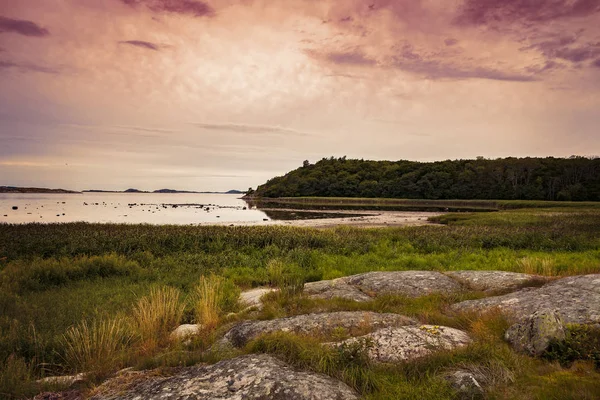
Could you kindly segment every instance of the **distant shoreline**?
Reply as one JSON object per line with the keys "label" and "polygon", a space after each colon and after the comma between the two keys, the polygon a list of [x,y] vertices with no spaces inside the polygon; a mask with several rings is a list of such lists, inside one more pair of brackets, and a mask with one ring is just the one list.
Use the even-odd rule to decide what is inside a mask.
{"label": "distant shoreline", "polygon": [[230,190],[226,192],[196,191],[184,191],[168,189],[163,189],[152,191],[143,191],[135,189],[129,189],[122,191],[100,190],[89,190],[77,191],[62,189],[39,188],[33,187],[0,186],[0,194],[8,193],[9,194],[71,194],[94,193],[112,193],[135,194],[141,193],[148,194],[235,194],[240,195],[245,193],[237,190]]}

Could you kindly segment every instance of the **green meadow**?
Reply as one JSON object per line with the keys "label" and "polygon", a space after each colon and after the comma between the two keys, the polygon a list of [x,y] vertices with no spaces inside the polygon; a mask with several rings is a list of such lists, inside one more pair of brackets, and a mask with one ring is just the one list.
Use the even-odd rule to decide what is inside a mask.
{"label": "green meadow", "polygon": [[[73,224],[0,225],[0,397],[23,398],[43,389],[61,388],[36,384],[35,380],[47,376],[94,370],[83,390],[90,390],[113,372],[126,366],[166,368],[233,356],[207,351],[212,343],[231,323],[246,318],[266,319],[308,312],[355,309],[403,313],[426,323],[442,324],[467,330],[476,340],[467,348],[392,367],[371,365],[363,356],[364,348],[332,350],[313,345],[316,339],[285,334],[264,336],[252,342],[241,352],[266,352],[276,354],[294,365],[329,374],[345,381],[369,399],[410,398],[452,398],[455,394],[440,374],[456,365],[484,372],[491,377],[489,398],[543,399],[596,398],[600,393],[600,346],[580,350],[600,336],[596,331],[573,331],[573,345],[537,360],[513,352],[501,338],[508,324],[501,315],[449,315],[447,306],[464,298],[478,298],[485,294],[472,292],[461,297],[431,296],[415,300],[398,297],[382,297],[368,304],[305,299],[301,294],[301,283],[372,271],[395,270],[502,270],[554,276],[600,273],[600,208],[595,204],[582,205],[544,208],[545,204],[485,213],[452,213],[432,218],[429,226],[398,228],[336,228],[180,226]],[[279,286],[283,293],[268,296],[264,310],[253,314],[241,310],[236,298],[241,290],[259,286]],[[168,332],[181,323],[204,323],[208,328],[186,349],[168,340]]]}

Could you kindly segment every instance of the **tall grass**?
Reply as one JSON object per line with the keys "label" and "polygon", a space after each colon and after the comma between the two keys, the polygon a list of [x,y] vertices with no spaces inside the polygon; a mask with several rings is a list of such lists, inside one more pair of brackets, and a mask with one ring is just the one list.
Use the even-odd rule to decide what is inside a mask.
{"label": "tall grass", "polygon": [[133,338],[132,328],[126,319],[121,317],[106,319],[99,319],[91,322],[83,321],[77,325],[69,328],[63,336],[64,354],[65,361],[75,372],[87,372],[104,373],[121,366],[125,360],[126,350],[131,343]]}
{"label": "tall grass", "polygon": [[219,324],[222,314],[229,312],[233,312],[239,310],[239,299],[240,289],[228,279],[214,274],[206,276],[201,276],[199,283],[195,286],[191,296],[191,301],[195,316],[196,322],[202,325],[204,329],[209,331],[215,328]]}
{"label": "tall grass", "polygon": [[151,351],[165,343],[170,332],[177,327],[181,320],[184,310],[185,305],[180,301],[180,291],[172,287],[153,288],[149,295],[142,298],[138,301],[133,310],[132,315],[137,331],[142,341],[142,348],[146,351]]}

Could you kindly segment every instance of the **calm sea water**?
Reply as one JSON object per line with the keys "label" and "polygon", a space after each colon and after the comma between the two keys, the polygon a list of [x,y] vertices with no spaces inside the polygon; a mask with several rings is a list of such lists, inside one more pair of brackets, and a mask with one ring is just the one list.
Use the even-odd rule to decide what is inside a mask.
{"label": "calm sea water", "polygon": [[[120,193],[83,193],[81,194],[0,194],[0,223],[44,223],[67,222],[122,223],[176,224],[209,224],[213,223],[258,222],[270,218],[262,211],[250,208],[240,195],[212,194],[165,194],[143,193],[138,194]],[[12,207],[19,207],[15,211]]]}

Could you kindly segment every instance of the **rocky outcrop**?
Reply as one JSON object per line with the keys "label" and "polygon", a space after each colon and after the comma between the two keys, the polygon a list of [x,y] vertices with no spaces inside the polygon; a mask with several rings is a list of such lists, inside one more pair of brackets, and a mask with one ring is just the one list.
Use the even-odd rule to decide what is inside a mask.
{"label": "rocky outcrop", "polygon": [[342,382],[321,374],[297,371],[283,362],[269,355],[248,355],[205,366],[197,366],[180,369],[175,375],[169,377],[155,376],[146,376],[141,379],[124,379],[120,382],[107,382],[98,389],[92,400],[165,400],[207,400],[211,399],[234,400],[262,400],[266,399],[281,400],[356,400],[360,397],[349,387]]}
{"label": "rocky outcrop", "polygon": [[460,283],[450,277],[436,271],[394,271],[390,272],[371,272],[325,281],[310,283],[305,285],[304,293],[311,298],[321,298],[328,299],[336,297],[359,301],[368,301],[375,297],[387,294],[411,297],[418,297],[436,293],[456,293],[463,289]]}
{"label": "rocky outcrop", "polygon": [[522,320],[537,311],[551,307],[557,311],[565,323],[576,323],[583,324],[600,322],[600,274],[592,274],[564,278],[551,282],[539,288],[526,288],[509,294],[476,300],[471,300],[458,303],[452,306],[453,310],[460,312],[481,312],[496,308],[518,320]]}
{"label": "rocky outcrop", "polygon": [[255,307],[260,309],[262,306],[261,298],[266,294],[270,293],[277,290],[273,288],[256,288],[241,293],[239,299],[240,303],[246,308]]}
{"label": "rocky outcrop", "polygon": [[467,400],[480,399],[484,398],[485,391],[481,382],[484,382],[484,377],[467,370],[456,370],[446,374],[444,377],[451,385],[457,393],[457,398]]}
{"label": "rocky outcrop", "polygon": [[546,278],[536,275],[503,271],[473,271],[466,270],[462,271],[451,271],[444,273],[458,281],[471,290],[493,292],[517,289],[524,286],[528,285],[532,286],[539,285],[547,280]]}
{"label": "rocky outcrop", "polygon": [[416,324],[416,321],[408,317],[396,314],[368,312],[333,312],[331,313],[308,314],[272,320],[260,321],[248,321],[242,322],[235,326],[226,333],[220,345],[229,344],[238,347],[244,346],[248,342],[262,334],[278,332],[290,332],[298,334],[331,334],[335,329],[344,328],[351,336],[354,331],[362,333],[384,327]]}
{"label": "rocky outcrop", "polygon": [[533,356],[540,356],[547,350],[550,343],[554,340],[564,340],[566,336],[566,329],[560,316],[557,311],[545,309],[546,310],[538,310],[524,320],[513,325],[505,332],[505,339],[517,350]]}
{"label": "rocky outcrop", "polygon": [[429,355],[436,351],[454,349],[468,345],[472,341],[465,332],[450,327],[427,325],[415,326],[393,327],[381,329],[366,335],[349,339],[333,345],[337,346],[346,345],[354,345],[358,343],[364,343],[368,356],[372,361],[382,363],[394,363],[411,360]]}
{"label": "rocky outcrop", "polygon": [[358,289],[358,288],[347,283],[348,277],[308,283],[304,284],[304,294],[313,299],[324,299],[341,298],[360,302],[364,302],[372,300],[372,298]]}

